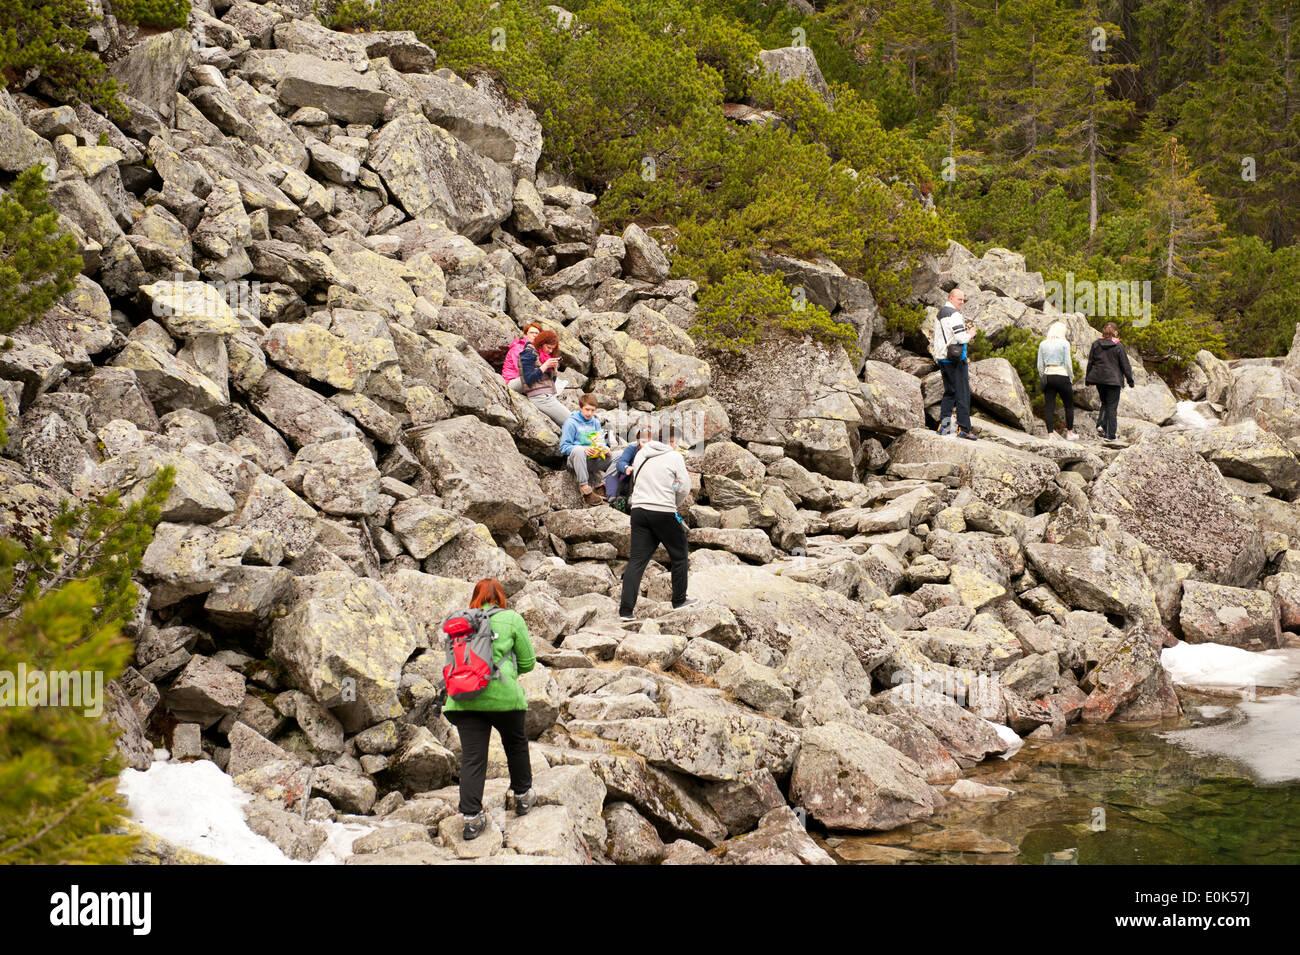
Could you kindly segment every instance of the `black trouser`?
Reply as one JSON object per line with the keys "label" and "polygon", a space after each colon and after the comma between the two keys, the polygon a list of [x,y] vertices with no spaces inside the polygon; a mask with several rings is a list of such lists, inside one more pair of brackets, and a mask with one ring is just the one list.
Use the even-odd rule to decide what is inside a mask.
{"label": "black trouser", "polygon": [[491,729],[495,727],[500,735],[507,759],[510,776],[510,789],[517,794],[523,794],[533,785],[525,724],[526,710],[498,711],[459,711],[444,712],[448,720],[457,728],[461,744],[460,795],[459,811],[465,816],[475,816],[482,810],[482,797],[486,776]]}
{"label": "black trouser", "polygon": [[940,412],[940,426],[945,425],[953,411],[955,404],[959,428],[970,430],[970,395],[968,362],[963,360],[954,362],[941,361],[939,365],[944,386],[944,391]]}
{"label": "black trouser", "polygon": [[1048,434],[1054,432],[1056,396],[1059,394],[1064,410],[1065,421],[1067,430],[1072,432],[1074,425],[1074,411],[1072,383],[1066,375],[1047,375],[1041,379],[1044,396],[1044,416]]}
{"label": "black trouser", "polygon": [[1117,418],[1117,409],[1122,389],[1122,385],[1097,384],[1101,407],[1098,417],[1098,425],[1107,441],[1116,439],[1118,423]]}
{"label": "black trouser", "polygon": [[675,513],[633,508],[630,513],[631,523],[630,558],[623,575],[620,614],[630,616],[633,612],[638,598],[641,581],[646,568],[658,544],[662,544],[669,555],[672,580],[672,605],[677,606],[686,600],[688,577],[688,553],[686,529],[683,523],[679,522]]}

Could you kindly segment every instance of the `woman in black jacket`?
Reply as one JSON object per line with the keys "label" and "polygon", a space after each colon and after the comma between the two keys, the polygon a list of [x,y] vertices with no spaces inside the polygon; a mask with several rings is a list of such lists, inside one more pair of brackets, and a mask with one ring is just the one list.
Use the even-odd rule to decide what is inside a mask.
{"label": "woman in black jacket", "polygon": [[1117,325],[1108,322],[1103,328],[1103,337],[1092,344],[1088,359],[1085,383],[1095,385],[1098,390],[1101,406],[1098,418],[1098,433],[1107,440],[1115,441],[1117,430],[1117,407],[1124,382],[1130,387],[1134,387],[1134,376],[1124,346],[1119,342]]}

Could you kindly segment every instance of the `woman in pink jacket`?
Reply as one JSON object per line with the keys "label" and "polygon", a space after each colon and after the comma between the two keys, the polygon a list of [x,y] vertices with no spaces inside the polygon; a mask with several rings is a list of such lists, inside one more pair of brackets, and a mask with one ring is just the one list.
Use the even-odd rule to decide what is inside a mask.
{"label": "woman in pink jacket", "polygon": [[523,349],[534,341],[538,333],[542,331],[542,326],[534,321],[524,327],[523,336],[512,341],[507,351],[503,365],[501,375],[511,389],[521,394],[525,393],[524,383],[520,375],[519,356]]}

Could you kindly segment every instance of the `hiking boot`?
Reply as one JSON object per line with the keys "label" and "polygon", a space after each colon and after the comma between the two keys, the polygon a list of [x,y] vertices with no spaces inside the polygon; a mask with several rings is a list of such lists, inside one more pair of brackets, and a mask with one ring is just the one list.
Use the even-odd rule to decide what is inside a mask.
{"label": "hiking boot", "polygon": [[688,598],[679,604],[673,605],[672,610],[678,610],[697,605],[700,601],[696,598]]}
{"label": "hiking boot", "polygon": [[487,817],[485,811],[480,811],[476,816],[465,816],[462,834],[463,840],[470,841],[482,834],[486,827],[487,823]]}
{"label": "hiking boot", "polygon": [[959,438],[970,440],[978,440],[978,438],[972,431],[963,428],[959,428],[957,434]]}
{"label": "hiking boot", "polygon": [[939,425],[936,432],[941,436],[948,436],[953,433],[950,422],[944,422]]}
{"label": "hiking boot", "polygon": [[514,811],[516,816],[524,816],[536,805],[537,799],[534,787],[530,787],[527,791],[521,794],[514,794]]}

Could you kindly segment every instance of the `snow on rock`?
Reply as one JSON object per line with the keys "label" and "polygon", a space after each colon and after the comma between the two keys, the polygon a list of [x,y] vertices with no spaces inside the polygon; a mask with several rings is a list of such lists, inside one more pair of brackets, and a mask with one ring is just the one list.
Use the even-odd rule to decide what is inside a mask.
{"label": "snow on rock", "polygon": [[1023,747],[1024,743],[1023,738],[1007,725],[992,723],[1000,739],[1007,744],[1007,749],[1000,755],[1003,760],[1009,759]]}
{"label": "snow on rock", "polygon": [[1197,408],[1198,402],[1185,400],[1177,402],[1175,413],[1169,424],[1173,426],[1193,428],[1205,428],[1216,426],[1219,422],[1206,418]]}
{"label": "snow on rock", "polygon": [[1161,661],[1176,685],[1204,689],[1238,690],[1249,687],[1284,687],[1300,678],[1300,649],[1280,649],[1255,652],[1216,643],[1192,644],[1181,642],[1161,652]]}
{"label": "snow on rock", "polygon": [[[166,750],[155,750],[156,760],[146,772],[126,768],[119,776],[119,791],[126,796],[132,819],[146,829],[175,844],[229,864],[284,865],[300,864],[286,857],[272,842],[248,829],[242,807],[253,797],[237,788],[231,778],[210,761],[169,762]],[[330,837],[312,863],[317,864],[337,864],[350,854],[352,842],[372,828],[354,824],[326,823]]]}

